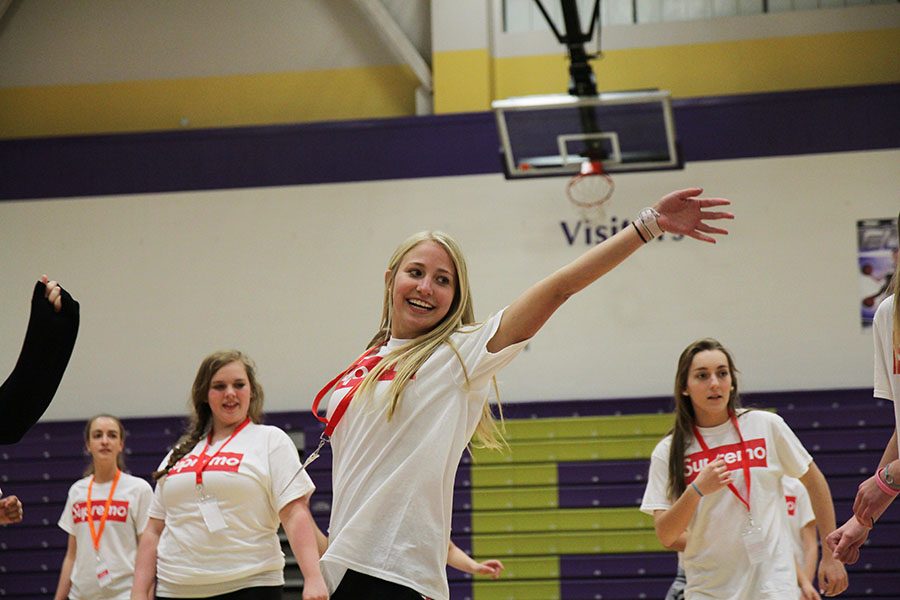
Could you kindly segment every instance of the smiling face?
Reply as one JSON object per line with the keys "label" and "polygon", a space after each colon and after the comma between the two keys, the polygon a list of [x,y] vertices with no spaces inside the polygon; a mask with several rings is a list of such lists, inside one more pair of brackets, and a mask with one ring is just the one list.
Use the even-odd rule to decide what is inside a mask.
{"label": "smiling face", "polygon": [[694,410],[697,425],[707,427],[718,425],[725,422],[729,417],[729,401],[733,387],[732,376],[728,358],[723,351],[713,349],[699,352],[694,356],[687,374],[686,384],[682,393],[689,397]]}
{"label": "smiling face", "polygon": [[115,419],[109,417],[101,416],[93,419],[88,428],[86,444],[87,449],[95,465],[108,463],[117,464],[119,455],[124,451],[124,438],[120,423]]}
{"label": "smiling face", "polygon": [[242,362],[234,361],[223,366],[214,373],[210,381],[207,399],[212,415],[213,424],[212,429],[214,435],[232,430],[247,418],[250,405],[251,393],[251,387],[246,370]]}
{"label": "smiling face", "polygon": [[[416,245],[403,256],[393,279],[391,294],[392,309],[391,314],[391,337],[403,339],[411,339],[427,333],[441,322],[448,313],[453,302],[457,287],[457,273],[449,254],[438,242],[427,240]],[[385,273],[386,284],[391,284],[391,270]]]}

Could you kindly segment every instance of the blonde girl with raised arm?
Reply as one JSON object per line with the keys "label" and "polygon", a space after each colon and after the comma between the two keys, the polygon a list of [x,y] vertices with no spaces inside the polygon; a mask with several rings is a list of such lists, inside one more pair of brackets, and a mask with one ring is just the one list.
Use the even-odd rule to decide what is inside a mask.
{"label": "blonde girl with raised arm", "polygon": [[465,260],[457,242],[442,232],[423,232],[410,237],[395,250],[384,273],[383,318],[363,354],[317,396],[327,398],[327,418],[333,429],[333,498],[328,547],[321,561],[322,569],[334,600],[373,598],[449,600],[445,567],[448,559],[453,483],[459,460],[470,441],[497,449],[503,444],[487,403],[496,373],[511,361],[568,298],[590,285],[664,231],[710,242],[727,231],[708,225],[704,220],[732,218],[729,213],[702,210],[728,204],[728,200],[699,198],[700,188],[691,188],[670,193],[640,215],[634,223],[527,289],[505,309],[498,310],[484,322],[476,324]]}

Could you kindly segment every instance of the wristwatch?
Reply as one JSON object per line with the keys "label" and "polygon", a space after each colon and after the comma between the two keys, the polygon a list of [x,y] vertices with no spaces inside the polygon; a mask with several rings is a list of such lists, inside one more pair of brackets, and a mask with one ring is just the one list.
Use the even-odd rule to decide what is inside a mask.
{"label": "wristwatch", "polygon": [[883,478],[885,483],[891,488],[895,490],[900,490],[900,482],[896,482],[890,472],[889,469],[891,463],[888,463],[883,470]]}

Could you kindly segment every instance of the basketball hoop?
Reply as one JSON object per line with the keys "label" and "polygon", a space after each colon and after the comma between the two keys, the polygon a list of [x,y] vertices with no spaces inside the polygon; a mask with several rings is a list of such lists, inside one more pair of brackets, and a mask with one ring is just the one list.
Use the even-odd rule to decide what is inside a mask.
{"label": "basketball hoop", "polygon": [[603,219],[605,215],[603,208],[614,192],[615,186],[611,177],[605,173],[601,161],[590,160],[582,162],[579,174],[571,178],[566,187],[566,194],[571,203],[575,206],[582,218],[591,223],[595,223]]}

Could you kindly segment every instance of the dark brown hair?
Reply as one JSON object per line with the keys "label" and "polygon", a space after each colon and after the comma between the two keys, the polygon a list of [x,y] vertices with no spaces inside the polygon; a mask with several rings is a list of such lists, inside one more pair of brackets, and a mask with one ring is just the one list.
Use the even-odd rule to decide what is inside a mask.
{"label": "dark brown hair", "polygon": [[693,427],[696,422],[696,417],[691,400],[686,391],[689,372],[695,356],[701,352],[715,350],[721,351],[727,358],[732,385],[728,405],[729,413],[734,414],[741,405],[737,377],[737,370],[730,352],[717,340],[710,338],[694,341],[681,353],[676,370],[674,389],[675,413],[675,423],[670,433],[672,437],[668,466],[669,472],[668,496],[673,503],[685,491],[684,462],[686,448],[693,439]]}

